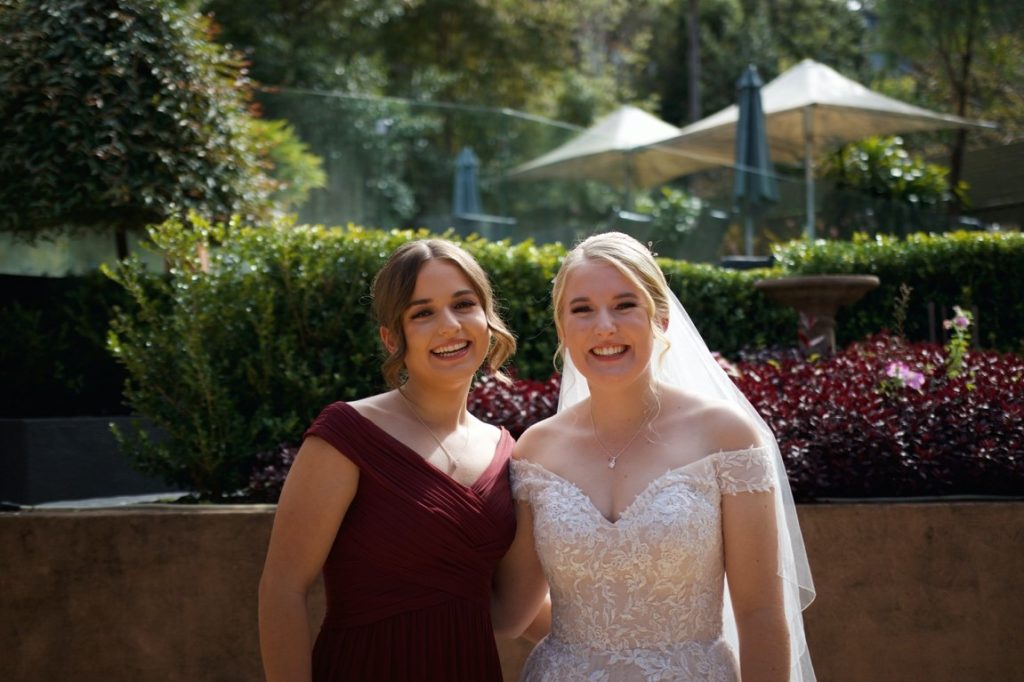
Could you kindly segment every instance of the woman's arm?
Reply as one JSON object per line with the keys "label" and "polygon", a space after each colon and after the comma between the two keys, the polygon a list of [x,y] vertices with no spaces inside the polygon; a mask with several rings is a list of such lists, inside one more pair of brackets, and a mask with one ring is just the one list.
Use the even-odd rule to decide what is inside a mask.
{"label": "woman's arm", "polygon": [[782,581],[778,573],[778,532],[774,507],[774,492],[743,492],[723,495],[722,499],[725,563],[728,585],[739,636],[741,676],[744,682],[784,682],[790,678],[789,635],[784,606]]}
{"label": "woman's arm", "polygon": [[[535,547],[534,539],[532,506],[527,500],[520,500],[515,502],[517,526],[515,537],[508,551],[496,569],[492,585],[492,622],[496,635],[513,638],[526,636],[534,642],[544,637],[550,629],[550,602],[546,600],[547,584]],[[536,443],[544,441],[544,421],[529,428],[518,438],[512,456],[514,460],[527,457]]]}
{"label": "woman's arm", "polygon": [[516,502],[517,529],[514,541],[495,571],[492,592],[492,621],[496,635],[512,638],[526,636],[533,641],[541,640],[550,628],[550,602],[546,601],[547,585],[534,544],[531,506],[526,502]]}
{"label": "woman's arm", "polygon": [[278,504],[264,568],[259,587],[259,626],[261,651],[266,678],[270,682],[308,682],[311,678],[311,643],[306,596],[321,569],[357,488],[359,473],[358,467],[324,440],[311,435],[304,441],[289,472]]}
{"label": "woman's arm", "polygon": [[533,643],[537,643],[551,632],[551,607],[550,594],[546,594],[541,606],[533,620],[520,636]]}

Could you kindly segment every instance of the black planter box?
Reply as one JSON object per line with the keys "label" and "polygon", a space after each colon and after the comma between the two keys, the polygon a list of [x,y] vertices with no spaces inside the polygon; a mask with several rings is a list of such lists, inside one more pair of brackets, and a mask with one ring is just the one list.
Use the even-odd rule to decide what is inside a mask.
{"label": "black planter box", "polygon": [[115,423],[124,432],[130,432],[134,420],[130,417],[72,417],[62,418],[0,419],[0,501],[24,505],[33,505],[47,502],[163,492],[172,490],[160,479],[144,475],[132,468],[130,461],[120,450],[110,430],[109,423]]}

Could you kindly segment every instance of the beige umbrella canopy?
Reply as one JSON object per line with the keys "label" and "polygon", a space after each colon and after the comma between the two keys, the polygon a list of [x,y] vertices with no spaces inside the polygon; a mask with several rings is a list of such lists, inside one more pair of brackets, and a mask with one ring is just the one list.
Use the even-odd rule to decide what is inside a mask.
{"label": "beige umbrella canopy", "polygon": [[[813,174],[814,158],[826,149],[871,136],[960,127],[996,127],[989,123],[970,120],[917,107],[873,91],[824,65],[806,58],[764,86],[761,91],[769,147],[772,160],[777,163],[800,163],[804,164],[807,187],[807,236],[814,237]],[[731,165],[738,117],[738,106],[732,105],[708,117],[683,128],[675,138],[660,141],[646,149],[636,151],[637,157],[684,155],[691,159],[704,159],[705,167],[716,164]]]}
{"label": "beige umbrella canopy", "polygon": [[638,148],[678,136],[679,129],[635,107],[622,106],[561,146],[512,170],[507,177],[517,180],[568,179],[595,180],[626,191],[627,197],[634,189],[650,187],[687,173],[689,166],[679,162],[685,159],[685,154],[645,155],[642,159],[632,153]]}

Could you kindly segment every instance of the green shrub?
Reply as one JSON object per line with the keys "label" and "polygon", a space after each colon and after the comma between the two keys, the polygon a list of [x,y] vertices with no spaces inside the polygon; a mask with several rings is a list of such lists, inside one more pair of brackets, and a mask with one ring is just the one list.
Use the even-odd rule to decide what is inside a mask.
{"label": "green shrub", "polygon": [[[211,498],[222,498],[241,488],[249,476],[255,453],[298,438],[309,421],[327,402],[352,399],[383,390],[377,330],[369,310],[370,281],[388,254],[402,242],[427,233],[294,226],[285,220],[267,227],[213,226],[195,217],[187,224],[173,220],[151,230],[151,239],[172,266],[165,277],[148,272],[136,260],[108,273],[129,292],[133,308],[120,310],[113,323],[108,346],[129,373],[124,396],[134,412],[149,419],[169,436],[164,442],[149,442],[139,433],[123,435],[124,446],[143,468]],[[521,377],[545,380],[551,375],[556,341],[550,314],[550,284],[565,252],[561,245],[491,243],[473,236],[463,243],[492,277],[500,309],[518,338],[519,351],[512,361]],[[765,305],[752,289],[749,274],[718,271],[713,267],[665,263],[673,286],[695,310],[695,318],[713,344],[750,345],[774,340],[772,334],[788,335],[785,311]],[[203,254],[209,244],[207,271]]]}
{"label": "green shrub", "polygon": [[670,286],[679,298],[710,349],[734,358],[740,350],[776,346],[795,346],[797,318],[795,311],[771,303],[755,288],[754,283],[760,278],[781,276],[780,272],[771,269],[731,270],[705,264],[694,264],[660,258],[659,262]]}
{"label": "green shrub", "polygon": [[[111,274],[133,297],[137,310],[116,316],[110,336],[110,349],[130,373],[124,395],[136,413],[146,416],[169,435],[165,443],[150,443],[138,432],[123,444],[145,470],[160,473],[170,481],[217,499],[233,492],[246,480],[252,453],[299,432],[326,399],[353,399],[379,383],[377,338],[369,318],[366,283],[390,251],[408,238],[409,234],[328,230],[321,227],[289,230],[287,223],[268,228],[214,227],[194,218],[189,226],[175,219],[149,231],[155,246],[166,254],[171,267],[166,278],[147,273],[137,261],[129,261]],[[221,244],[209,254],[209,272],[204,272],[199,248],[212,240]]]}
{"label": "green shrub", "polygon": [[903,283],[912,288],[905,329],[910,340],[929,340],[929,322],[925,306],[930,302],[936,306],[936,321],[941,323],[940,309],[950,311],[955,304],[978,310],[977,333],[983,346],[1007,351],[1024,349],[1024,300],[1018,291],[1024,278],[1024,235],[1016,232],[998,233],[962,232],[941,235],[915,234],[904,240],[881,236],[871,239],[860,237],[851,242],[826,241],[790,243],[776,249],[775,255],[782,270],[795,275],[832,273],[845,274],[873,274],[880,278],[880,286],[855,305],[840,309],[837,319],[838,342],[843,345],[892,326],[894,302]]}
{"label": "green shrub", "polygon": [[[154,444],[138,434],[125,436],[126,448],[144,468],[210,498],[223,498],[244,487],[258,453],[295,440],[324,404],[340,399],[349,400],[384,390],[379,368],[381,353],[369,303],[370,280],[392,250],[410,238],[428,236],[423,232],[294,226],[286,220],[259,229],[240,225],[214,226],[194,218],[189,225],[173,220],[150,230],[154,245],[168,256],[169,275],[154,275],[132,260],[110,274],[130,293],[132,308],[122,308],[113,323],[109,346],[129,374],[124,394],[133,411],[165,430],[168,439]],[[904,281],[940,304],[978,305],[981,332],[1010,344],[1020,342],[1022,314],[1013,286],[998,286],[1021,276],[1021,235],[956,234],[943,237],[915,237],[905,243],[887,239],[850,244],[794,243],[779,250],[780,267],[770,270],[736,271],[661,259],[662,268],[712,350],[735,357],[740,350],[795,345],[796,313],[769,301],[752,286],[760,277],[829,272],[879,274],[884,285],[862,302],[840,311],[839,330],[842,339],[862,338],[892,324],[894,292]],[[499,307],[520,341],[512,363],[522,379],[548,380],[556,341],[550,310],[550,284],[566,250],[560,245],[509,244],[470,237],[462,242],[492,277]],[[908,315],[905,332],[913,338],[923,332],[919,316]]]}
{"label": "green shrub", "polygon": [[[948,178],[949,168],[929,163],[907,152],[900,137],[871,137],[844,146],[826,158],[823,165],[823,177],[835,183],[834,189],[826,194],[822,215],[833,238],[848,239],[858,232],[893,234],[904,236],[916,229],[943,229],[948,220],[948,208],[954,202],[962,202],[968,189],[962,180],[955,189],[950,190]],[[920,221],[927,221],[930,225],[914,225]]]}

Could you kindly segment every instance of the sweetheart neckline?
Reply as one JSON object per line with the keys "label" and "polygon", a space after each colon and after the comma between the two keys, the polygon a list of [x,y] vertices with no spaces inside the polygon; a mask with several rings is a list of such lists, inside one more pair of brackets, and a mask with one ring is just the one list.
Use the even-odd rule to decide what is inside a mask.
{"label": "sweetheart neckline", "polygon": [[650,480],[619,513],[616,519],[609,519],[594,503],[591,497],[584,492],[576,483],[554,472],[537,462],[524,459],[513,459],[510,464],[514,467],[521,464],[528,467],[536,468],[553,478],[564,483],[574,490],[584,499],[587,506],[608,526],[614,528],[619,527],[619,523],[629,514],[641,499],[654,489],[656,484],[674,474],[683,472],[689,468],[722,456],[749,453],[764,452],[768,450],[767,445],[743,449],[718,452],[706,455],[684,465],[671,468]]}

